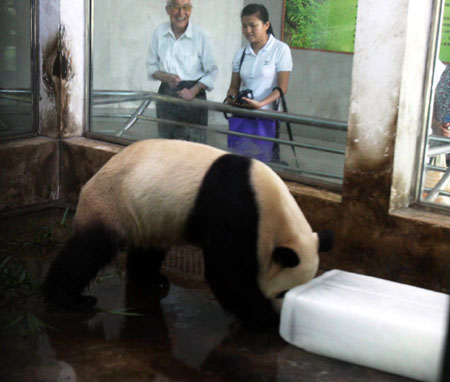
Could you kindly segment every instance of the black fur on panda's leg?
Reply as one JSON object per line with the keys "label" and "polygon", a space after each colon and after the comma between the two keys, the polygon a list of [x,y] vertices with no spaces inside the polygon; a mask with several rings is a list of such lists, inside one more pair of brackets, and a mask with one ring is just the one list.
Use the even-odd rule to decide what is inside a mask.
{"label": "black fur on panda's leg", "polygon": [[205,278],[210,286],[215,296],[225,310],[233,314],[240,319],[247,330],[268,330],[278,327],[279,319],[268,299],[264,297],[259,288],[256,279],[256,275],[253,264],[249,263],[246,259],[248,252],[242,251],[238,248],[228,248],[224,250],[222,245],[204,249],[205,273]]}
{"label": "black fur on panda's leg", "polygon": [[166,276],[165,276],[160,273],[161,265],[165,257],[167,251],[163,249],[155,248],[144,249],[140,248],[131,248],[128,250],[127,263],[127,275],[128,281],[140,287],[148,289],[163,290],[169,288],[169,282]]}
{"label": "black fur on panda's leg", "polygon": [[42,292],[48,301],[66,309],[82,310],[92,308],[96,302],[96,298],[91,296],[83,296],[82,292],[96,276],[100,270],[113,260],[119,250],[119,241],[117,235],[107,229],[103,226],[99,224],[74,234],[66,243],[52,263],[42,286]]}

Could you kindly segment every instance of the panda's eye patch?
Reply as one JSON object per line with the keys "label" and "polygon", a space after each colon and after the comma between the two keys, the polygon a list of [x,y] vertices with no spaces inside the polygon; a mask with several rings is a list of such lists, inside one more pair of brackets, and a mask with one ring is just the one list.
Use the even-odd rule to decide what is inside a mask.
{"label": "panda's eye patch", "polygon": [[295,267],[300,264],[300,261],[298,256],[295,251],[289,248],[285,247],[277,247],[273,252],[272,257],[273,261],[278,264],[283,268],[286,268]]}

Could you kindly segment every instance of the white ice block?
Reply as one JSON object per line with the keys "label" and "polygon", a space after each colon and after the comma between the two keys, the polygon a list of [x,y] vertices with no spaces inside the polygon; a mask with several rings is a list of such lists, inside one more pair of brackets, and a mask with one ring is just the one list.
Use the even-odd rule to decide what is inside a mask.
{"label": "white ice block", "polygon": [[445,294],[375,278],[337,270],[332,270],[301,286],[291,289],[285,296],[281,313],[280,334],[288,342],[310,352],[423,381],[439,381],[446,336],[449,305],[449,296]]}

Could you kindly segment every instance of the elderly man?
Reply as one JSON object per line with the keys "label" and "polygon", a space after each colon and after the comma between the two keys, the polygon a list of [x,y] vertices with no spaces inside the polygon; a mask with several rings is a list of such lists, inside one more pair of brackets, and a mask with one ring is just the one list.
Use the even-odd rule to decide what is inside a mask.
{"label": "elderly man", "polygon": [[[147,64],[148,75],[149,79],[162,81],[158,92],[162,94],[176,96],[188,101],[195,98],[206,99],[206,90],[211,91],[214,86],[214,81],[217,76],[218,69],[214,59],[212,46],[209,37],[204,29],[189,22],[193,6],[190,0],[167,0],[166,11],[171,20],[159,26],[154,32],[150,46]],[[176,105],[164,102],[157,102],[156,109],[158,118],[180,122],[186,122],[206,126],[208,121],[208,109],[193,108],[188,105]],[[192,129],[168,123],[158,123],[159,136],[163,138],[188,140],[205,143],[206,131],[202,129]]]}

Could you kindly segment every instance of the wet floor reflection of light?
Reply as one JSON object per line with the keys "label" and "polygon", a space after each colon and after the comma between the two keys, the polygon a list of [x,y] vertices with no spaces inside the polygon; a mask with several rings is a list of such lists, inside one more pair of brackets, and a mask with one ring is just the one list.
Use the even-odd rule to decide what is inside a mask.
{"label": "wet floor reflection of light", "polygon": [[211,351],[216,348],[229,333],[229,328],[234,319],[226,315],[216,301],[206,295],[199,294],[194,291],[186,289],[173,285],[168,296],[161,301],[163,311],[169,330],[170,337],[173,349],[172,352],[174,358],[181,360],[191,367],[199,369]]}

